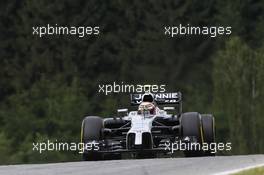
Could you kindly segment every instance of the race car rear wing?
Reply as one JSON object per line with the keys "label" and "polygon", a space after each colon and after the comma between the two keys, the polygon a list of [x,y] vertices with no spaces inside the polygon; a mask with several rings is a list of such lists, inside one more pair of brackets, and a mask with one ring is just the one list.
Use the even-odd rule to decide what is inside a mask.
{"label": "race car rear wing", "polygon": [[[158,104],[162,105],[163,104],[181,104],[182,98],[182,96],[180,92],[176,92],[172,93],[157,93],[153,94],[154,98],[154,101]],[[130,95],[131,101],[131,105],[136,106],[134,105],[138,105],[142,102],[142,98],[144,94],[139,94],[140,93],[136,94],[132,94]]]}

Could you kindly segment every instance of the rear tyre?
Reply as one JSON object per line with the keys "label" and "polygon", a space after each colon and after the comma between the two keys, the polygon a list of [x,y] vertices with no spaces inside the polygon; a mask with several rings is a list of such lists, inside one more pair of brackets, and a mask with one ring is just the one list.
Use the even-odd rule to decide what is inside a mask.
{"label": "rear tyre", "polygon": [[[203,128],[204,138],[204,142],[208,144],[209,146],[211,143],[215,143],[215,127],[214,118],[212,114],[202,114],[201,117],[202,124]],[[215,153],[211,153],[211,150],[206,150],[205,152],[204,150],[204,155],[207,156],[215,156]],[[210,146],[209,147],[210,149]]]}
{"label": "rear tyre", "polygon": [[[181,117],[182,135],[184,139],[190,138],[189,139],[190,141],[185,143],[189,143],[189,145],[192,143],[197,143],[195,147],[195,145],[191,147],[193,149],[185,150],[184,153],[186,157],[193,157],[202,156],[202,151],[201,146],[202,148],[203,138],[202,127],[200,118],[201,118],[200,114],[196,112],[190,112],[186,113],[183,113]],[[196,139],[196,141],[194,140],[192,139]]]}
{"label": "rear tyre", "polygon": [[[86,116],[82,123],[82,141],[85,145],[86,144],[92,141],[100,141],[102,137],[101,133],[103,126],[103,121],[100,117],[94,116],[88,116],[87,118]],[[98,160],[102,159],[102,156],[104,156],[96,151],[84,151],[83,156],[83,160],[87,161]]]}

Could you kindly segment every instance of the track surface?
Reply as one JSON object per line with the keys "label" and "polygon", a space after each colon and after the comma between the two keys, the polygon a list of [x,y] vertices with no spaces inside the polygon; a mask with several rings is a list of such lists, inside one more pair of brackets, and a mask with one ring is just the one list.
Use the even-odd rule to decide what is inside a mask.
{"label": "track surface", "polygon": [[67,175],[102,175],[100,174],[114,175],[163,175],[161,174],[170,175],[180,174],[189,175],[187,174],[195,175],[199,174],[203,175],[210,174],[216,174],[252,166],[264,164],[264,155],[247,155],[243,156],[224,156],[212,157],[190,158],[170,158],[152,159],[130,160],[118,160],[106,161],[84,162],[70,162],[64,163],[42,164],[13,165],[5,166],[0,166],[0,174],[15,175],[56,175],[60,174]]}

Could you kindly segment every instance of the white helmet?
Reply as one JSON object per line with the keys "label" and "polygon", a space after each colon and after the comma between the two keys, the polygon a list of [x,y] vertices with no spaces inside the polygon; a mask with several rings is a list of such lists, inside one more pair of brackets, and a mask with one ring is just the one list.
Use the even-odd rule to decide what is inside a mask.
{"label": "white helmet", "polygon": [[143,114],[144,111],[149,111],[149,114],[154,115],[156,114],[156,108],[154,104],[150,102],[143,102],[139,105],[138,109],[138,113],[141,114]]}

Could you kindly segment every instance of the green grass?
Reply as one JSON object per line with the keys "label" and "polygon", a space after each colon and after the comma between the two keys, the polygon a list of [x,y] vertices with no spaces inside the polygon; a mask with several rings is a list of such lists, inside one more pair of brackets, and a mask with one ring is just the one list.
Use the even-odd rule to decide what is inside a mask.
{"label": "green grass", "polygon": [[237,173],[232,174],[234,175],[264,175],[264,166],[257,168],[255,168],[239,172]]}

